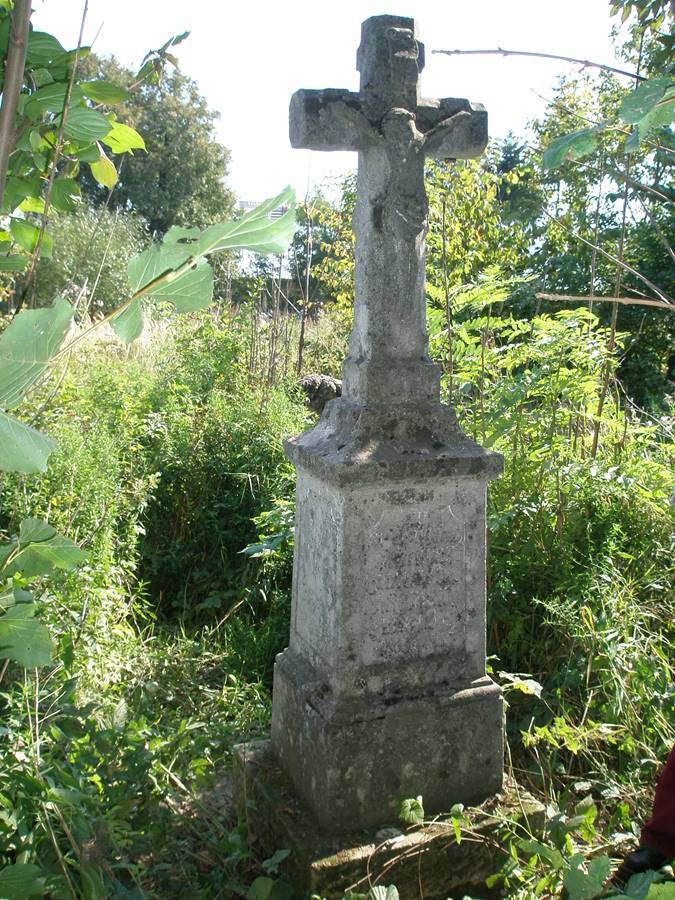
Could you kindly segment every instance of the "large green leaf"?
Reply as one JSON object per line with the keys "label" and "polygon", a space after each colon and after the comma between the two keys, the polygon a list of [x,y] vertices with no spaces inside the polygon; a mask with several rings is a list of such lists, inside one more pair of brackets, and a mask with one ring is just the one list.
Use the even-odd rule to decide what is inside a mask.
{"label": "large green leaf", "polygon": [[82,106],[78,107],[69,107],[64,130],[65,136],[69,139],[86,143],[102,139],[110,130],[110,124],[107,118],[101,113],[88,107]]}
{"label": "large green leaf", "polygon": [[43,895],[45,880],[39,867],[35,865],[26,863],[17,863],[0,869],[0,896],[6,900],[28,900],[33,897]]}
{"label": "large green leaf", "polygon": [[[584,872],[580,867],[570,868],[564,878],[564,885],[567,890],[570,900],[590,900],[602,894],[603,886],[611,872],[611,863],[606,854],[592,859],[587,863],[588,873]],[[577,863],[578,855],[569,860]]]}
{"label": "large green leaf", "polygon": [[140,302],[136,300],[128,307],[112,320],[110,324],[115,333],[126,343],[131,343],[139,337],[143,329],[143,316]]}
{"label": "large green leaf", "polygon": [[[211,302],[213,291],[213,273],[203,257],[212,252],[226,249],[241,248],[266,253],[283,253],[295,232],[294,190],[290,187],[235,221],[214,225],[206,229],[174,227],[169,230],[161,244],[154,245],[130,261],[128,271],[133,293],[142,293],[145,299],[170,301],[179,313],[202,309]],[[139,336],[142,329],[142,316],[138,298],[110,323],[122,340],[129,342]],[[270,219],[270,213],[283,205],[289,208],[278,218]],[[167,277],[152,287],[163,276]]]}
{"label": "large green leaf", "polygon": [[[146,299],[167,301],[173,304],[177,312],[184,313],[204,309],[211,303],[213,295],[213,272],[210,265],[201,258],[196,265],[185,272],[160,284],[155,288],[151,289],[144,295]],[[136,339],[142,331],[142,319],[141,302],[138,298],[122,314],[111,322],[111,326],[120,337],[128,343]]]}
{"label": "large green leaf", "polygon": [[[47,628],[33,618],[36,610],[35,603],[21,603],[9,608],[0,617],[0,658],[8,658],[27,668],[33,668],[49,664],[52,658],[53,645]],[[3,885],[0,880],[0,890]],[[3,892],[1,896],[6,896]]]}
{"label": "large green leaf", "polygon": [[64,48],[54,36],[48,33],[35,31],[31,31],[29,35],[27,48],[26,59],[27,64],[42,67],[57,59],[66,52]]}
{"label": "large green leaf", "polygon": [[27,474],[45,471],[48,458],[56,447],[55,441],[33,428],[0,411],[0,471],[11,471]]}
{"label": "large green leaf", "polygon": [[593,151],[596,146],[598,130],[594,127],[573,132],[555,139],[545,150],[543,156],[543,164],[546,169],[558,168],[565,160],[576,160]]}
{"label": "large green leaf", "polygon": [[[51,573],[55,569],[69,570],[77,565],[86,558],[86,553],[79,548],[70,538],[56,534],[52,528],[52,534],[47,538],[22,540],[21,533],[19,539],[19,551],[6,568],[4,574],[9,577],[18,573],[29,580]],[[30,523],[39,523],[40,520],[26,520]],[[40,523],[48,529],[47,523]]]}
{"label": "large green leaf", "polygon": [[668,90],[675,86],[673,79],[667,76],[662,76],[641,82],[638,87],[623,98],[619,110],[620,117],[626,124],[635,124],[653,111],[656,106],[662,99]]}
{"label": "large green leaf", "polygon": [[135,149],[146,149],[144,141],[141,135],[134,129],[120,122],[114,121],[109,124],[109,130],[102,138],[103,143],[110,147],[112,153],[120,153],[131,152]]}
{"label": "large green leaf", "polygon": [[62,177],[64,178],[56,178],[53,183],[51,202],[54,207],[60,211],[69,212],[74,211],[77,207],[80,196],[80,187],[75,179]]}
{"label": "large green leaf", "polygon": [[14,317],[9,325],[0,336],[0,408],[11,409],[18,405],[28,389],[44,372],[52,357],[58,350],[70,326],[74,312],[70,303],[63,298],[57,298],[51,307],[33,310],[24,310]]}
{"label": "large green leaf", "polygon": [[16,254],[10,254],[8,255],[0,255],[0,271],[17,273],[23,271],[27,268],[30,257]]}
{"label": "large green leaf", "polygon": [[80,87],[85,96],[96,103],[113,104],[121,102],[130,98],[131,94],[126,88],[113,84],[104,80],[97,80],[81,83]]}
{"label": "large green leaf", "polygon": [[633,126],[632,133],[626,141],[625,147],[628,152],[632,152],[637,150],[641,142],[653,131],[657,128],[668,125],[675,119],[675,99],[663,100]]}
{"label": "large green leaf", "polygon": [[56,535],[56,530],[48,523],[38,518],[30,517],[20,522],[19,539],[19,544],[24,545],[33,542],[40,542],[49,540]]}
{"label": "large green leaf", "polygon": [[[203,254],[226,249],[242,248],[264,253],[284,254],[296,228],[296,218],[294,206],[295,192],[291,187],[287,187],[284,191],[242,216],[239,220],[211,226],[204,231],[197,243],[199,253]],[[280,207],[287,207],[286,211],[277,219],[271,219],[270,214]]]}
{"label": "large green leaf", "polygon": [[[42,116],[44,112],[62,113],[67,91],[67,84],[57,82],[45,85],[30,95],[24,110],[25,114],[34,121],[38,121]],[[78,86],[73,84],[69,103],[75,105],[83,100],[83,92]]]}

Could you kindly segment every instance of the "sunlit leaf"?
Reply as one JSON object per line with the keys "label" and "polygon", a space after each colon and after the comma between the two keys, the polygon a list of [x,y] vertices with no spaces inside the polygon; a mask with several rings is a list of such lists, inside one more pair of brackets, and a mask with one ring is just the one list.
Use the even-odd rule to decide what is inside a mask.
{"label": "sunlit leaf", "polygon": [[619,115],[626,124],[634,124],[654,110],[657,104],[665,95],[667,90],[675,85],[672,79],[666,75],[641,82],[636,89],[624,96],[619,109]]}
{"label": "sunlit leaf", "polygon": [[50,573],[55,569],[68,570],[73,568],[86,559],[86,553],[79,548],[72,540],[62,535],[54,534],[51,538],[22,545],[20,540],[20,550],[6,569],[6,574],[10,576],[19,573],[29,580]]}
{"label": "sunlit leaf", "polygon": [[111,104],[115,104],[131,98],[131,94],[126,88],[116,85],[104,80],[95,80],[81,83],[80,87],[84,95],[96,103]]}
{"label": "sunlit leaf", "polygon": [[97,160],[90,163],[90,168],[93,176],[98,183],[110,189],[114,187],[118,178],[117,170],[111,160],[102,151]]}
{"label": "sunlit leaf", "polygon": [[120,153],[131,152],[135,149],[139,149],[146,150],[145,143],[141,135],[134,129],[129,126],[117,121],[113,121],[112,123],[108,122],[109,127],[106,133],[100,139],[110,148],[113,153]]}
{"label": "sunlit leaf", "polygon": [[30,253],[32,253],[37,245],[39,234],[39,228],[35,225],[23,219],[13,218],[10,223],[10,230],[13,238],[18,244]]}
{"label": "sunlit leaf", "polygon": [[110,324],[115,333],[126,343],[131,343],[139,337],[143,329],[143,318],[141,305],[138,301],[134,301],[133,303],[113,319]]}
{"label": "sunlit leaf", "polygon": [[44,372],[51,358],[58,350],[70,326],[73,316],[73,307],[63,298],[57,298],[51,307],[23,310],[15,316],[0,337],[0,408],[11,409],[16,407],[28,389]]}
{"label": "sunlit leaf", "polygon": [[558,168],[565,160],[576,160],[586,155],[596,149],[598,129],[594,128],[588,128],[559,137],[552,141],[543,153],[543,164],[545,169]]}
{"label": "sunlit leaf", "polygon": [[422,795],[415,798],[406,798],[401,803],[399,811],[399,818],[405,822],[411,824],[421,824],[424,820],[424,810],[422,800]]}

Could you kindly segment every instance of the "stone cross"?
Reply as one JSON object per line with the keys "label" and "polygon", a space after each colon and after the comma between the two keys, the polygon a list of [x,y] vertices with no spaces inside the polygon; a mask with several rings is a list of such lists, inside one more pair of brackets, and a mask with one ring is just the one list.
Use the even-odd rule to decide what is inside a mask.
{"label": "stone cross", "polygon": [[360,93],[337,89],[296,91],[290,106],[290,139],[293,147],[320,150],[353,150],[359,152],[357,201],[354,222],[356,245],[354,325],[344,375],[344,396],[364,402],[391,402],[393,372],[396,378],[397,392],[408,401],[439,399],[439,373],[427,357],[424,285],[424,243],[428,207],[424,185],[424,165],[426,155],[442,159],[479,157],[487,144],[487,115],[483,107],[461,99],[428,100],[420,97],[420,73],[424,65],[424,47],[416,38],[414,20],[392,16],[378,16],[365,21],[357,61],[360,78]]}
{"label": "stone cross", "polygon": [[424,239],[428,212],[423,179],[425,154],[449,158],[477,156],[487,143],[486,111],[463,100],[423,100],[419,94],[419,74],[425,58],[411,19],[380,15],[365,22],[357,61],[361,76],[361,91],[298,91],[291,100],[291,140],[294,146],[359,151],[358,195],[354,221],[356,236],[355,309],[342,397],[329,402],[316,427],[286,442],[284,449],[297,468],[296,529],[290,643],[275,663],[271,752],[319,828],[335,832],[396,822],[400,799],[422,794],[427,812],[447,810],[456,802],[475,803],[500,789],[503,769],[502,695],[485,671],[485,502],[487,481],[501,472],[502,457],[475,444],[459,430],[453,410],[440,402],[439,369],[428,358],[424,294]]}

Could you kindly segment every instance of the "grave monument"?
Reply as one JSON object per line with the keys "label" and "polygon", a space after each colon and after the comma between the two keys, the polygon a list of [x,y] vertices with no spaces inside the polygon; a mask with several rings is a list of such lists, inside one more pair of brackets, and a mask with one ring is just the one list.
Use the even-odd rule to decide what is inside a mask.
{"label": "grave monument", "polygon": [[[453,410],[440,402],[440,370],[426,352],[424,248],[428,206],[424,186],[424,158],[462,159],[480,156],[487,143],[487,115],[483,107],[463,99],[425,100],[419,91],[425,53],[412,19],[379,15],[364,22],[357,58],[361,90],[298,90],[290,104],[290,139],[294,148],[358,151],[358,185],[353,227],[356,238],[354,323],[343,371],[343,396],[328,403],[316,427],[287,441],[284,449],[297,468],[297,506],[290,643],[275,663],[271,744],[267,764],[277,767],[308,818],[307,832],[342,833],[396,823],[401,798],[422,795],[426,813],[446,811],[455,803],[478,804],[501,789],[503,776],[503,709],[500,689],[485,673],[485,507],[487,482],[502,471],[502,457],[479,446],[460,431]],[[238,767],[246,773],[246,755],[240,750]]]}

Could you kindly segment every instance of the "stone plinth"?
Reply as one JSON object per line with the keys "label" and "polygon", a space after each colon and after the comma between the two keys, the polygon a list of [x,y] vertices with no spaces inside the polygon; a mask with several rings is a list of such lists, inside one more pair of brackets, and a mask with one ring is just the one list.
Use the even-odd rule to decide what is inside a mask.
{"label": "stone plinth", "polygon": [[317,427],[285,444],[298,473],[293,599],[290,644],[275,665],[272,742],[279,761],[318,822],[327,832],[374,826],[395,819],[401,798],[422,794],[428,812],[438,812],[458,802],[476,804],[501,788],[503,765],[502,703],[500,689],[485,675],[485,500],[487,479],[501,471],[501,457],[476,445],[460,432],[450,409],[438,404],[380,408],[359,406],[341,398],[330,403]]}
{"label": "stone plinth", "polygon": [[506,782],[501,793],[480,807],[467,812],[472,838],[457,843],[453,824],[442,819],[424,827],[410,829],[393,819],[390,827],[369,831],[354,829],[341,836],[325,836],[275,760],[268,741],[239,745],[234,752],[234,776],[242,821],[247,821],[250,835],[262,843],[265,853],[284,848],[291,851],[283,866],[283,873],[301,896],[317,895],[328,900],[341,900],[347,888],[365,894],[372,885],[396,885],[402,900],[422,896],[427,900],[445,900],[451,896],[491,897],[484,880],[498,870],[503,860],[499,845],[500,818],[523,822],[533,834],[543,829],[545,812],[543,806],[512,782]]}

